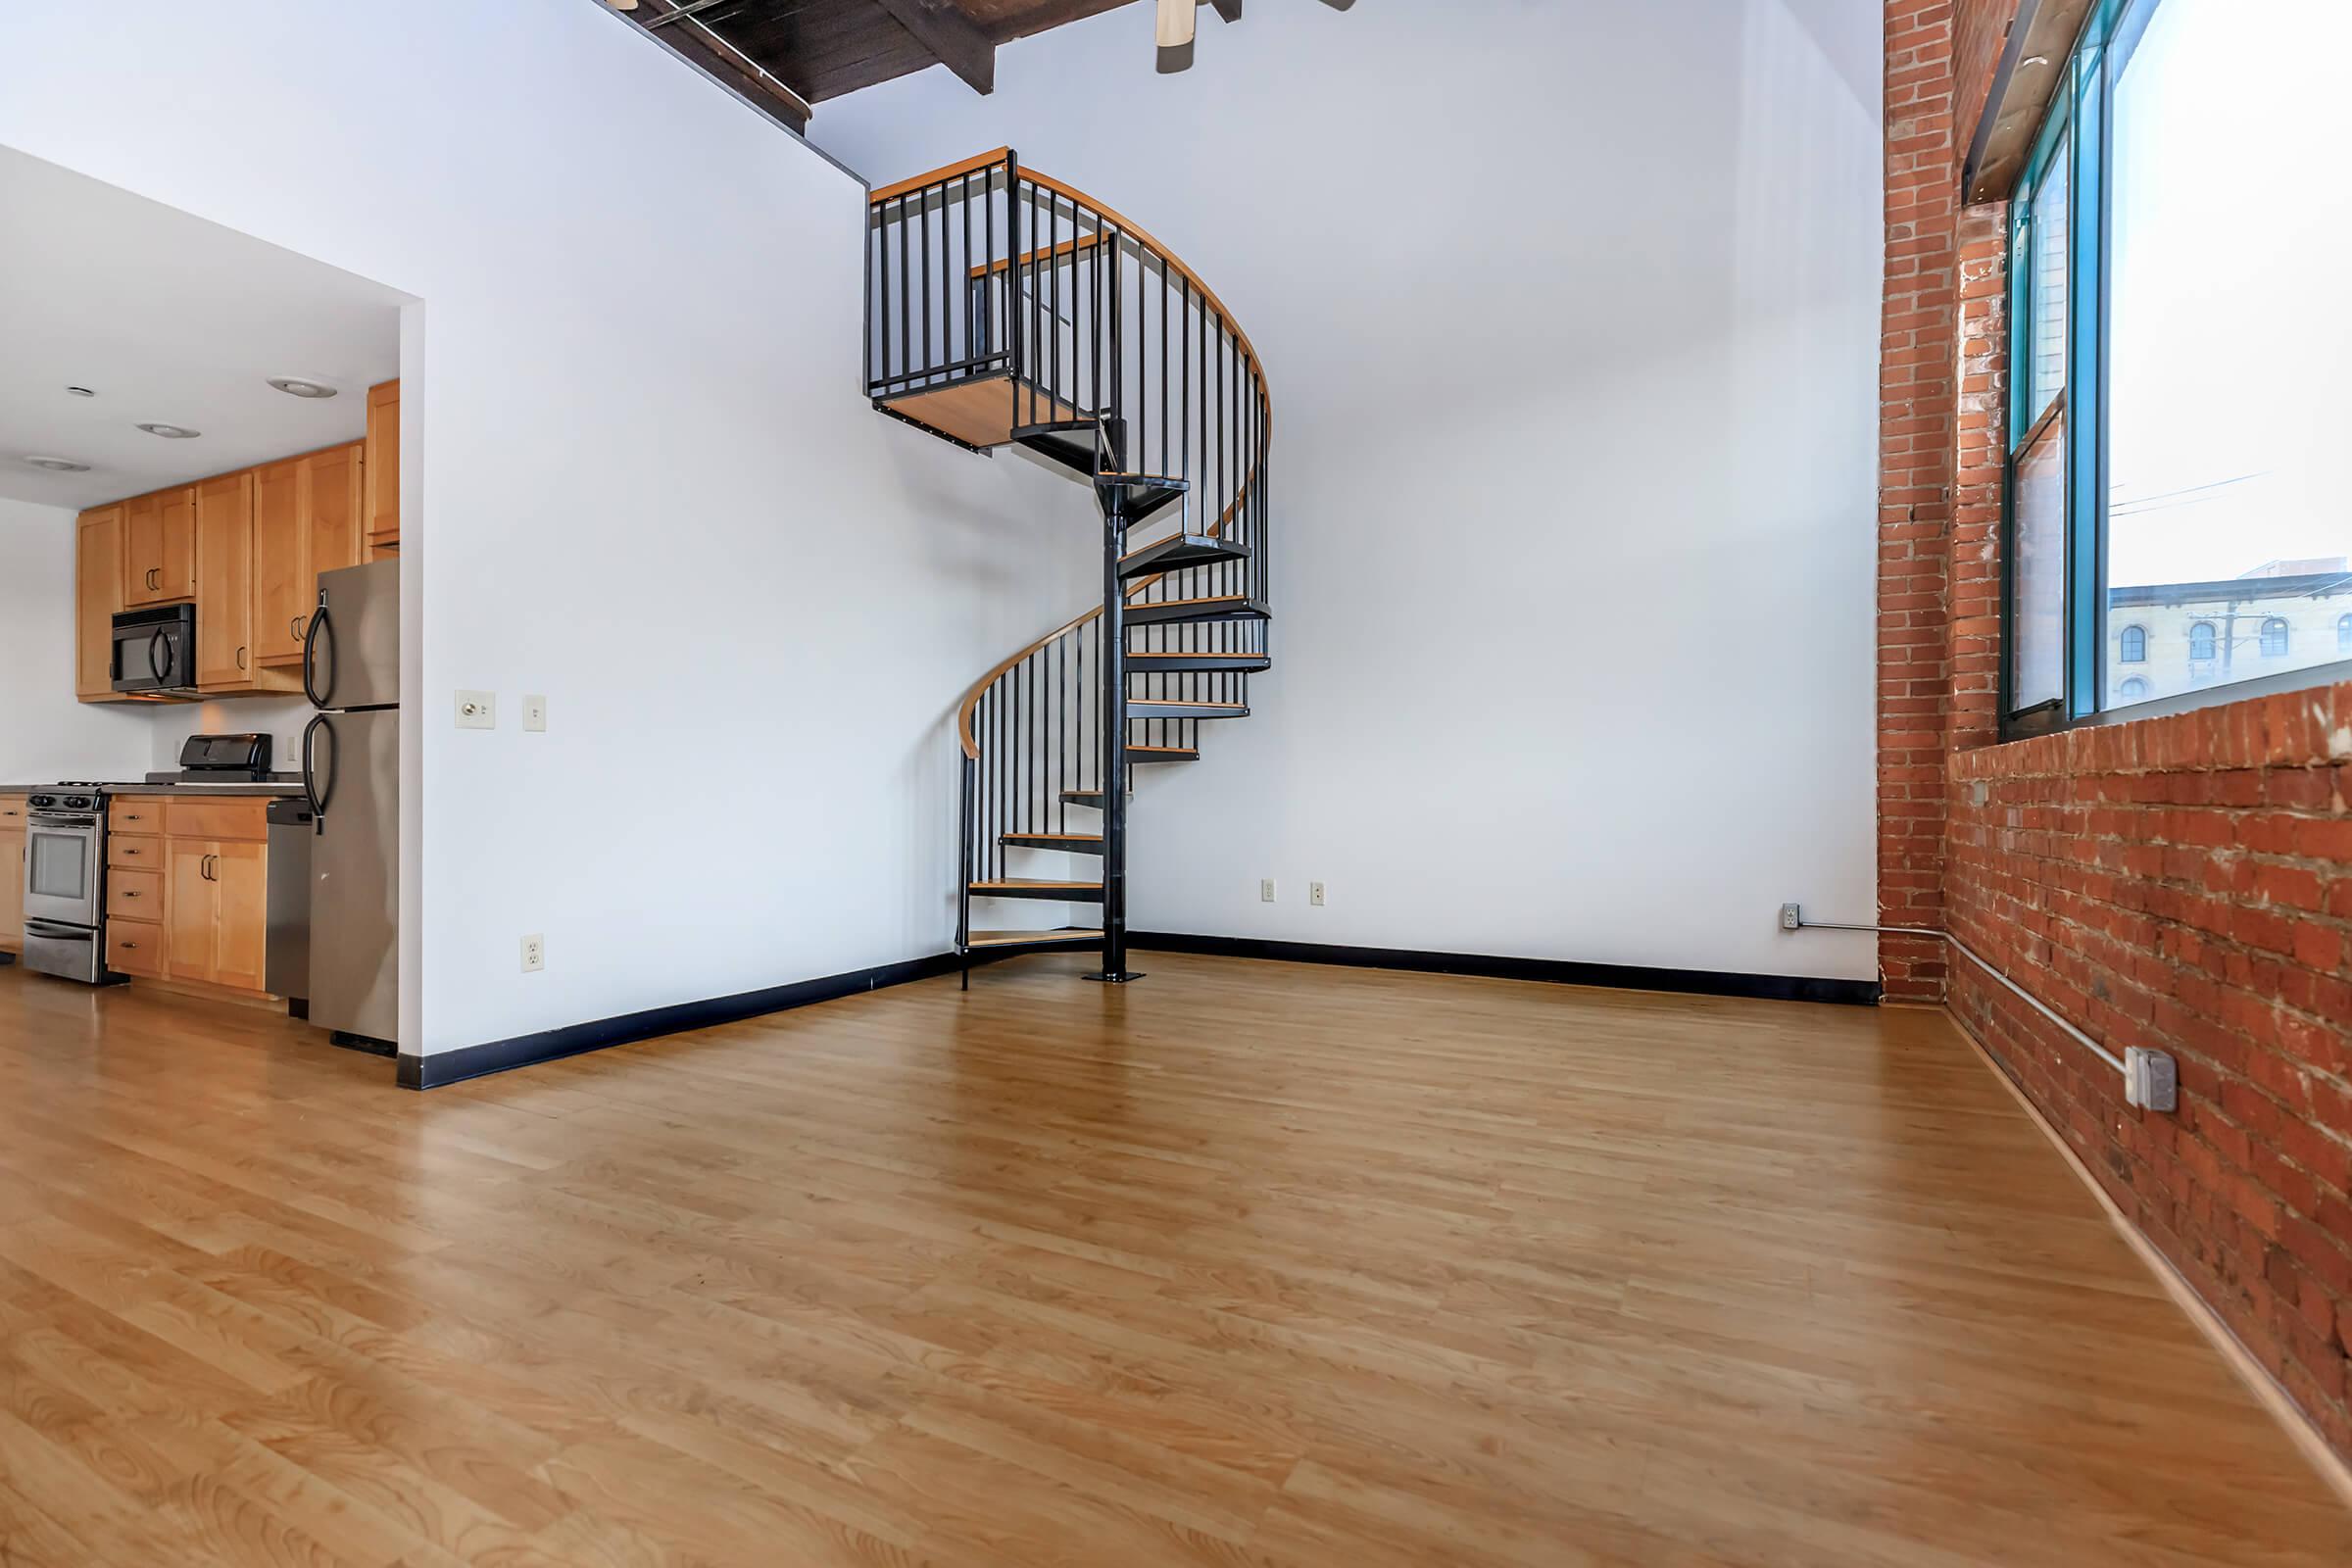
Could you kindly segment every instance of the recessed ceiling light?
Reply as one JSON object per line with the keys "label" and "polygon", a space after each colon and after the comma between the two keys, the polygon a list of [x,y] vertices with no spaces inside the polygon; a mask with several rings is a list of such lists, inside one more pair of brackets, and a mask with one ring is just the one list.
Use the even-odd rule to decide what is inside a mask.
{"label": "recessed ceiling light", "polygon": [[338,389],[323,382],[304,377],[273,376],[267,378],[269,385],[290,395],[307,399],[326,399],[336,396]]}
{"label": "recessed ceiling light", "polygon": [[140,422],[135,427],[150,434],[170,439],[186,439],[198,437],[201,432],[191,428],[161,422]]}
{"label": "recessed ceiling light", "polygon": [[71,395],[83,398],[93,398],[96,394],[91,388],[75,385],[70,385],[64,389]]}
{"label": "recessed ceiling light", "polygon": [[20,460],[29,466],[49,471],[70,473],[89,471],[90,465],[57,457],[41,455],[25,455]]}

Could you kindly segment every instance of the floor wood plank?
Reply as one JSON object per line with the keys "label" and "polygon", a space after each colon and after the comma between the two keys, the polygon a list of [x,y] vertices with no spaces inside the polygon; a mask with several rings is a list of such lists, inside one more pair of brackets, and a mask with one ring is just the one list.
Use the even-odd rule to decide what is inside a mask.
{"label": "floor wood plank", "polygon": [[414,1096],[392,1088],[387,1067],[263,1010],[0,973],[0,1561],[89,1564],[750,1564],[1562,1568],[1573,1563],[1921,1568],[2352,1562],[2349,1518],[2152,1280],[1950,1026],[1934,1013],[1684,998],[1153,954],[1137,987],[1080,984],[1091,955],[1048,955],[828,1004]]}

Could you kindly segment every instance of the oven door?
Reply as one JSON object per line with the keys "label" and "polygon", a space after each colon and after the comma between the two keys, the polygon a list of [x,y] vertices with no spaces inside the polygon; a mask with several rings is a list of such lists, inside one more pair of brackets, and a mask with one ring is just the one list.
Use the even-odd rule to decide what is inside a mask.
{"label": "oven door", "polygon": [[32,813],[28,816],[25,862],[24,918],[94,930],[100,923],[100,826],[94,822],[60,823]]}

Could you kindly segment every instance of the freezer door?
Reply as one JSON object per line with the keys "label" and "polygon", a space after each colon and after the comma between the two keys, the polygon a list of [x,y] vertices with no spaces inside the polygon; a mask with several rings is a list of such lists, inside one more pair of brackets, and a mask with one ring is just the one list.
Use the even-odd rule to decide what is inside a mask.
{"label": "freezer door", "polygon": [[304,661],[305,690],[316,707],[331,710],[393,706],[399,703],[399,564],[397,559],[318,573],[319,606],[306,634]]}
{"label": "freezer door", "polygon": [[327,714],[314,743],[316,770],[322,775],[318,790],[325,803],[312,846],[311,886],[310,1021],[315,1025],[385,1042],[397,1040],[398,951],[398,710],[386,709],[361,712]]}

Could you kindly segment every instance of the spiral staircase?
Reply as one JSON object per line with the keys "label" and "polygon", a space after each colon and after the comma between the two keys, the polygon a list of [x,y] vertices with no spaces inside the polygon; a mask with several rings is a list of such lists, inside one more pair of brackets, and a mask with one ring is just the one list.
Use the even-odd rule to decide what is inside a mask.
{"label": "spiral staircase", "polygon": [[[1270,408],[1258,356],[1221,302],[1191,269],[1127,218],[999,149],[872,192],[868,230],[867,388],[877,409],[973,452],[1019,445],[1092,490],[1102,527],[1102,599],[988,670],[961,701],[957,949],[968,980],[974,956],[1068,948],[1101,950],[1100,980],[1127,981],[1127,809],[1137,768],[1197,761],[1203,723],[1249,716],[1249,678],[1269,668],[1268,488]],[[1101,907],[1094,924],[975,928],[974,905],[987,909]]]}

